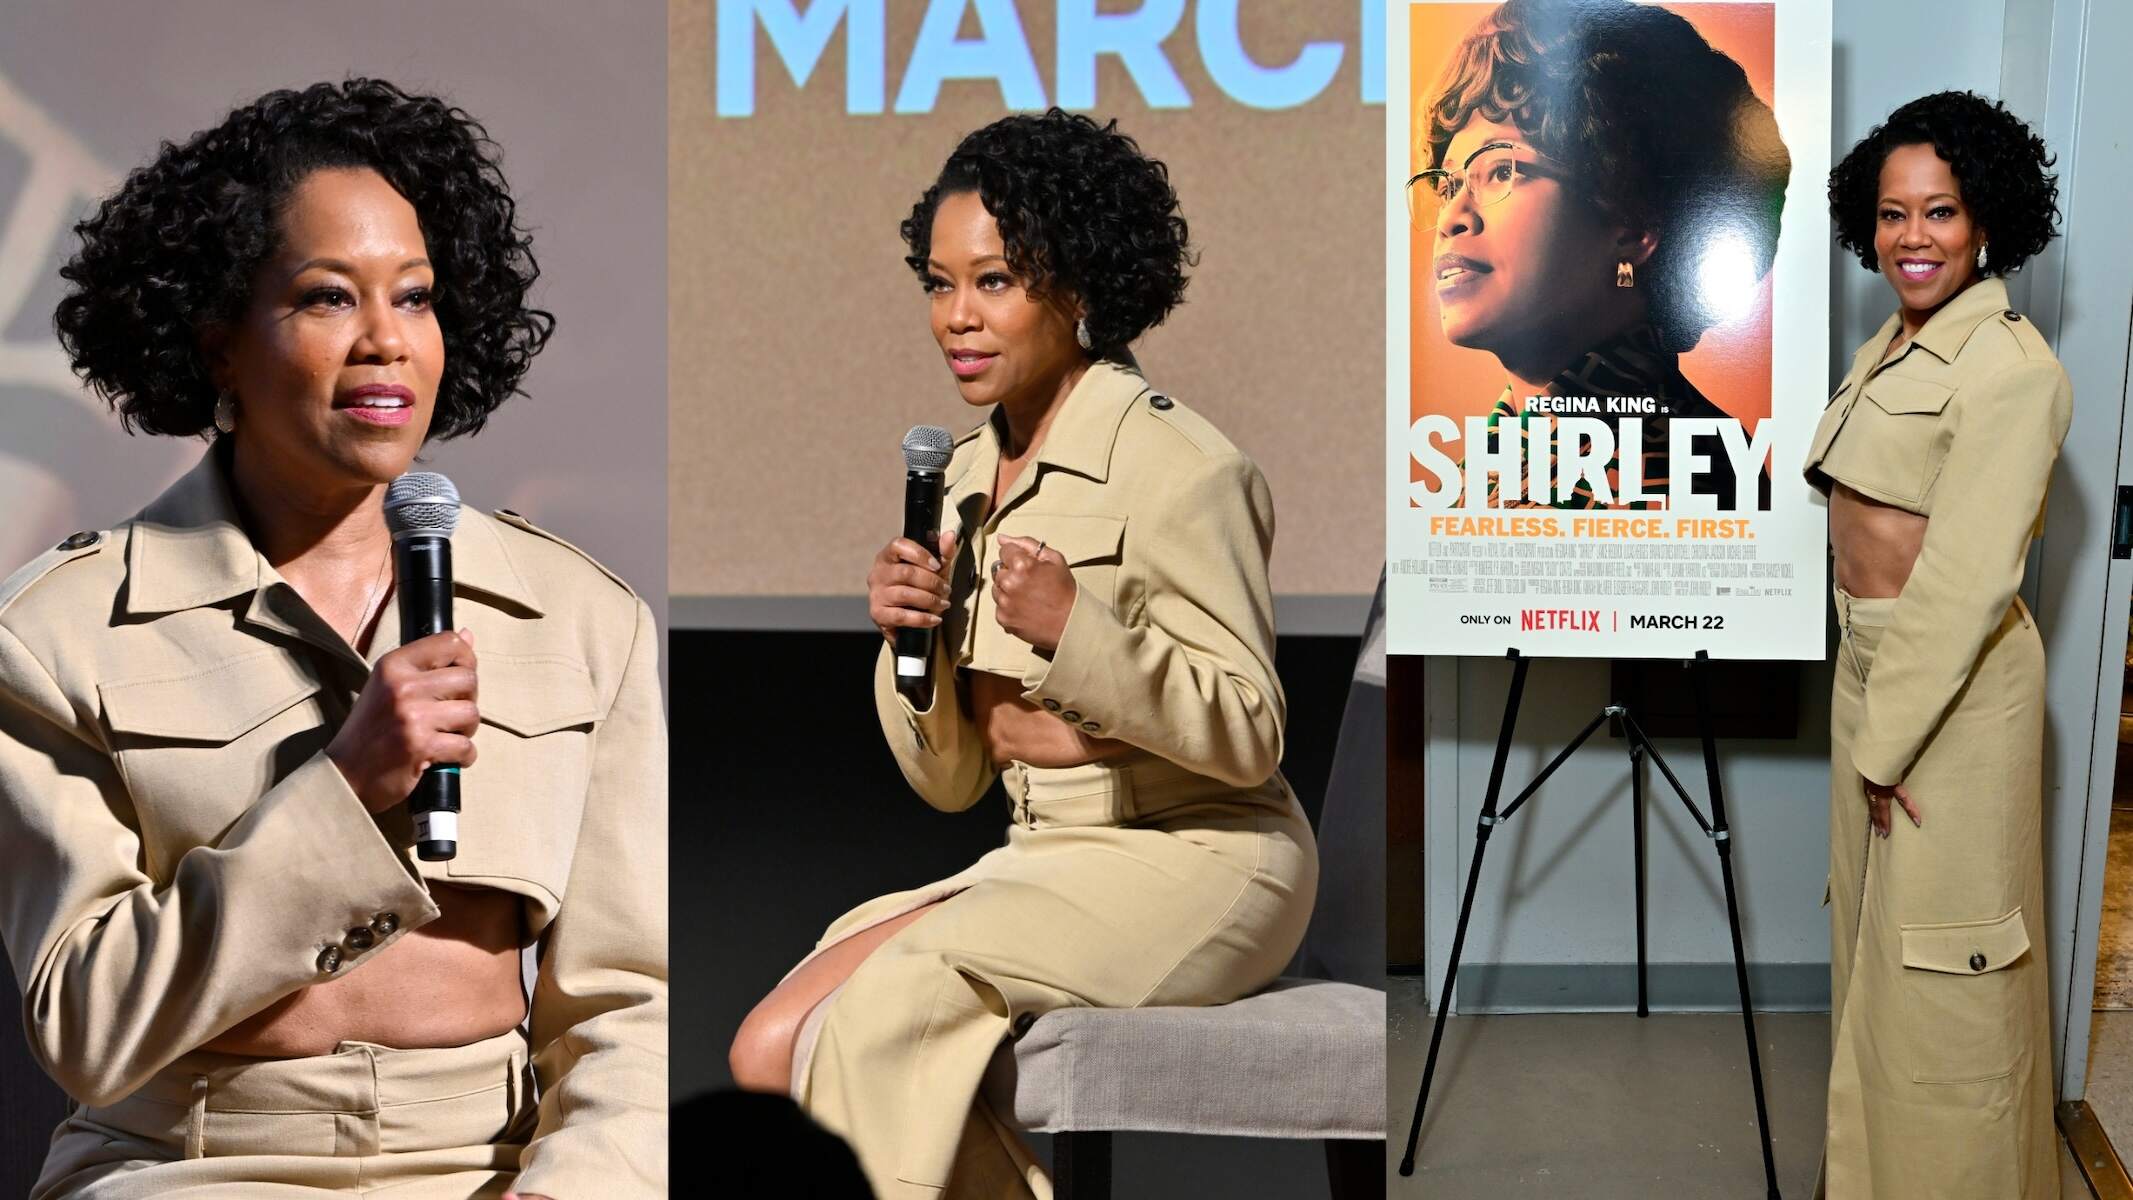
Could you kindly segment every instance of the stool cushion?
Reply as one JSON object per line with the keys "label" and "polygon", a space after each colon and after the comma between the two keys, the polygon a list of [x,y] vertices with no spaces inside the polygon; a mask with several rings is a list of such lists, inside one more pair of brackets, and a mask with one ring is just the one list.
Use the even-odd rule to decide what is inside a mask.
{"label": "stool cushion", "polygon": [[1257,994],[1218,1007],[1066,1008],[1039,1017],[1019,1040],[1005,1042],[988,1069],[984,1093],[996,1112],[1031,1132],[1152,1131],[1237,1136],[1380,1139],[1384,1138],[1386,994],[1381,990],[1318,980],[1284,978]]}

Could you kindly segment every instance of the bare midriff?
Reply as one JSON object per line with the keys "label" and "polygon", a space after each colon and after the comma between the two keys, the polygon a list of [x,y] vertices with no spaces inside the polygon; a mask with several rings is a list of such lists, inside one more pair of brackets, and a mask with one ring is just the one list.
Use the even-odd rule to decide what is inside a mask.
{"label": "bare midriff", "polygon": [[330,1054],[342,1041],[360,1041],[397,1048],[434,1048],[464,1045],[504,1033],[524,1020],[526,1009],[520,966],[523,899],[506,892],[432,884],[430,890],[441,914],[333,978],[301,988],[213,1038],[202,1049],[243,1056],[286,1058]]}
{"label": "bare midriff", "polygon": [[1000,765],[1016,760],[1030,766],[1050,768],[1075,766],[1120,759],[1135,752],[1127,743],[1090,734],[1022,698],[1024,687],[1019,679],[974,671],[968,674],[971,716],[992,762]]}
{"label": "bare midriff", "polygon": [[1872,499],[1838,482],[1830,490],[1829,521],[1836,585],[1855,598],[1895,597],[1900,593],[1920,553],[1928,525],[1928,518]]}

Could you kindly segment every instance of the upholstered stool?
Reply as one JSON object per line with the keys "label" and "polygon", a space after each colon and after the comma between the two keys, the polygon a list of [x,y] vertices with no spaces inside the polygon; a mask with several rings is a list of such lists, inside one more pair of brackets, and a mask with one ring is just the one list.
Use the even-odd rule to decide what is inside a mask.
{"label": "upholstered stool", "polygon": [[1065,1008],[1043,1015],[993,1059],[984,1086],[993,1110],[1025,1129],[1054,1134],[1053,1165],[1057,1200],[1108,1200],[1112,1133],[1132,1131],[1325,1140],[1333,1196],[1382,1194],[1384,1172],[1385,992],[1322,980],[1283,978],[1261,992],[1223,1006],[1122,1009]]}

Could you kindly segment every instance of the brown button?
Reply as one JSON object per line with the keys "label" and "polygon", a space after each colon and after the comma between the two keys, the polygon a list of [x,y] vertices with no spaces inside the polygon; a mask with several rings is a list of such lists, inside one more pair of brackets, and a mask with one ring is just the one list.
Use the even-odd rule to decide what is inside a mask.
{"label": "brown button", "polygon": [[1093,721],[1086,721],[1082,723],[1081,727],[1085,732],[1094,733],[1099,732],[1099,724]]}
{"label": "brown button", "polygon": [[375,915],[370,926],[372,932],[381,939],[392,935],[399,928],[399,919],[395,913],[385,912]]}
{"label": "brown button", "polygon": [[72,551],[96,544],[100,539],[100,534],[92,531],[81,531],[73,534],[57,545],[56,549],[64,551]]}
{"label": "brown button", "polygon": [[1056,712],[1060,710],[1060,703],[1053,699],[1047,698],[1042,701],[1043,706],[1049,711]]}
{"label": "brown button", "polygon": [[1067,710],[1060,714],[1064,720],[1071,724],[1080,722],[1082,718],[1078,712],[1073,710]]}
{"label": "brown button", "polygon": [[1149,399],[1151,406],[1158,410],[1166,411],[1172,408],[1174,403],[1171,398],[1157,393]]}
{"label": "brown button", "polygon": [[2010,322],[2019,322],[2023,319],[2020,314],[2012,310],[2007,310],[2003,312],[2003,317]]}
{"label": "brown button", "polygon": [[342,960],[342,952],[338,946],[329,946],[320,951],[316,963],[318,971],[328,974],[336,972],[341,964]]}
{"label": "brown button", "polygon": [[359,926],[349,930],[344,940],[344,944],[351,953],[360,953],[369,949],[376,943],[376,937],[367,926]]}
{"label": "brown button", "polygon": [[1981,952],[1974,952],[1969,961],[1969,965],[1974,972],[1982,972],[1985,968],[1987,960]]}
{"label": "brown button", "polygon": [[1025,1035],[1037,1019],[1037,1014],[1029,1012],[1024,1012],[1017,1015],[1013,1024],[1014,1033],[1017,1038]]}

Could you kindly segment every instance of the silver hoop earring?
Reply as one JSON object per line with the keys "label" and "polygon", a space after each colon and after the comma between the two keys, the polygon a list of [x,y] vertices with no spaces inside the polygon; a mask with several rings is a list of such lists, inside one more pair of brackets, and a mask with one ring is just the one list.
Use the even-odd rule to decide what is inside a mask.
{"label": "silver hoop earring", "polygon": [[1987,260],[1987,252],[1985,244],[1981,244],[1978,249],[1975,256],[1975,262],[1977,270],[1982,273],[1986,270]]}
{"label": "silver hoop earring", "polygon": [[219,394],[214,406],[212,421],[217,430],[226,435],[234,432],[237,422],[236,402],[233,394],[226,391]]}
{"label": "silver hoop earring", "polygon": [[1076,340],[1081,349],[1086,352],[1093,352],[1095,348],[1087,323],[1086,316],[1077,319],[1076,332]]}

